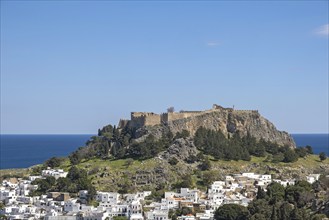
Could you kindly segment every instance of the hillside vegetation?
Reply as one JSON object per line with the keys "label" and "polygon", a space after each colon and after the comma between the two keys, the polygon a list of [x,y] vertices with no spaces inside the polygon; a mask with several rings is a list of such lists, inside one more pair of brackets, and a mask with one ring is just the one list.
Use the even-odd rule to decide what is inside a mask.
{"label": "hillside vegetation", "polygon": [[[223,180],[225,175],[246,172],[253,172],[265,174],[273,174],[273,178],[288,178],[303,179],[307,175],[313,173],[329,174],[329,164],[328,159],[321,161],[318,155],[312,155],[312,147],[297,148],[281,147],[274,143],[269,142],[262,139],[258,140],[248,134],[242,138],[238,133],[227,137],[221,132],[200,127],[193,136],[185,129],[173,135],[170,130],[162,130],[161,136],[154,133],[148,133],[136,139],[136,130],[130,129],[118,129],[110,125],[99,130],[98,135],[91,138],[85,146],[72,153],[68,158],[51,158],[43,165],[27,170],[20,174],[40,174],[41,170],[47,167],[61,168],[67,171],[74,166],[85,171],[92,184],[99,190],[126,192],[141,190],[156,190],[173,189],[181,187],[197,187],[205,190],[212,181]],[[15,176],[15,173],[3,171],[1,176]]]}
{"label": "hillside vegetation", "polygon": [[[275,163],[267,161],[267,157],[258,157],[252,156],[250,161],[238,160],[217,160],[209,156],[209,166],[204,169],[200,166],[201,162],[190,163],[180,160],[175,164],[172,164],[170,160],[158,157],[142,160],[132,160],[131,158],[106,160],[94,157],[94,158],[85,159],[75,166],[86,171],[91,182],[97,190],[106,191],[133,192],[140,190],[151,190],[155,191],[168,190],[174,190],[180,187],[197,187],[205,190],[214,181],[224,179],[225,175],[234,174],[244,172],[251,172],[268,174],[272,174],[274,178],[295,178],[298,180],[304,180],[307,175],[313,173],[329,174],[329,159],[321,161],[318,155],[309,155],[303,158],[300,158],[296,161],[288,164],[283,162]],[[68,158],[61,160],[59,167],[67,171],[73,166]],[[41,165],[25,173],[37,172],[45,166]],[[9,172],[2,172],[1,176],[12,174]]]}

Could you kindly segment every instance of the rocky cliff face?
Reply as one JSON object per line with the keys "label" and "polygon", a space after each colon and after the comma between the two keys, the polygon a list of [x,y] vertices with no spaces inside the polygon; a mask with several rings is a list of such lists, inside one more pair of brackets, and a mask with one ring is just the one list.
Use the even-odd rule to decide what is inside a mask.
{"label": "rocky cliff face", "polygon": [[238,133],[242,136],[249,134],[259,140],[262,138],[268,141],[276,143],[282,146],[286,145],[293,148],[296,147],[294,140],[287,132],[277,130],[275,126],[269,121],[263,117],[256,111],[235,111],[220,110],[216,111],[206,112],[205,113],[187,118],[170,121],[163,125],[152,126],[139,129],[137,133],[141,136],[148,133],[151,133],[157,136],[164,130],[170,129],[174,134],[183,130],[184,129],[189,131],[192,136],[199,127],[203,126],[205,128],[215,130],[219,130],[227,136]]}

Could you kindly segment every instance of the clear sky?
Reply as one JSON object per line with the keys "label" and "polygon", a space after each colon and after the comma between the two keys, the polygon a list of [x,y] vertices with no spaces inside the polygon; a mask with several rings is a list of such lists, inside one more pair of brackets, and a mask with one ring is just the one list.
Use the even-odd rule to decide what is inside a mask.
{"label": "clear sky", "polygon": [[98,128],[110,123],[116,125],[120,118],[130,118],[130,111],[143,111],[164,112],[171,105],[177,110],[198,110],[209,109],[214,102],[228,108],[235,104],[235,109],[258,109],[260,113],[274,123],[278,129],[294,133],[328,133],[328,1],[176,1],[163,1],[157,2],[141,1],[1,1],[1,133],[40,134],[61,134],[96,133]]}

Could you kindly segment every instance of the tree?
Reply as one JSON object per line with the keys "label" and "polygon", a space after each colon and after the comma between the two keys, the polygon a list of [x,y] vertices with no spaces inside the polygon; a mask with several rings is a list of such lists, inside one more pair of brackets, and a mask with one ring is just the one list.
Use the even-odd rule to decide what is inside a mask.
{"label": "tree", "polygon": [[72,180],[71,182],[68,178],[64,178],[60,177],[62,178],[58,178],[56,184],[56,189],[57,191],[66,192],[70,192],[72,193],[76,191],[76,189],[74,188],[76,188],[74,184],[72,184]]}
{"label": "tree", "polygon": [[292,213],[293,207],[293,205],[285,201],[285,203],[284,201],[280,207],[279,211],[280,213],[280,218],[278,219],[283,220],[291,220],[291,217],[290,217]]}
{"label": "tree", "polygon": [[313,148],[311,146],[307,145],[305,148],[307,149],[308,154],[313,154]]}
{"label": "tree", "polygon": [[308,154],[308,150],[306,148],[302,147],[298,148],[296,148],[295,151],[299,157],[303,158]]}
{"label": "tree", "polygon": [[287,149],[284,153],[284,157],[283,162],[289,163],[290,162],[294,162],[298,160],[298,156],[295,152],[295,151],[291,149]]}
{"label": "tree", "polygon": [[261,188],[263,187],[258,186],[257,194],[256,198],[259,199],[265,199],[266,197],[266,192]]}
{"label": "tree", "polygon": [[289,202],[290,203],[297,205],[298,208],[301,208],[310,203],[314,198],[314,194],[311,192],[312,188],[311,184],[306,181],[299,181],[294,185],[286,187],[285,192],[285,200]]}
{"label": "tree", "polygon": [[263,214],[257,213],[256,214],[250,217],[249,219],[252,220],[266,220],[269,218],[265,218],[267,217]]}
{"label": "tree", "polygon": [[33,185],[38,185],[38,187],[36,191],[34,191],[34,195],[40,195],[52,190],[54,186],[56,181],[55,177],[51,176],[47,176],[46,179],[37,179],[32,182]]}
{"label": "tree", "polygon": [[274,204],[278,201],[283,200],[285,195],[285,189],[281,184],[274,182],[272,182],[267,188],[267,194],[270,198],[272,204]]}
{"label": "tree", "polygon": [[185,138],[189,137],[190,135],[189,131],[184,129],[180,132],[177,132],[174,139]]}
{"label": "tree", "polygon": [[103,145],[102,143],[101,146],[100,153],[102,156],[103,157],[107,158],[109,153],[110,147],[111,142],[110,144],[108,141],[104,141]]}
{"label": "tree", "polygon": [[319,155],[320,160],[322,161],[326,160],[327,157],[325,153],[323,152],[322,151]]}
{"label": "tree", "polygon": [[248,204],[248,209],[251,215],[253,216],[257,214],[261,214],[265,216],[267,220],[268,219],[269,219],[271,215],[271,206],[269,206],[267,201],[265,200],[267,199],[255,199]]}
{"label": "tree", "polygon": [[34,167],[33,166],[32,171],[30,175],[40,175],[43,169],[44,169],[46,168],[42,165],[38,165]]}
{"label": "tree", "polygon": [[181,215],[185,215],[185,216],[189,214],[192,214],[192,209],[188,207],[182,207],[181,210]]}
{"label": "tree", "polygon": [[217,220],[244,220],[248,219],[249,213],[248,209],[245,207],[240,205],[234,204],[224,204],[224,205],[219,207],[215,212],[214,215],[214,219]]}
{"label": "tree", "polygon": [[307,213],[305,209],[300,209],[296,208],[291,212],[290,219],[293,220],[301,220],[310,219],[310,215]]}
{"label": "tree", "polygon": [[277,163],[283,161],[284,159],[284,154],[282,153],[278,153],[274,155],[273,154],[272,161],[273,163]]}
{"label": "tree", "polygon": [[87,178],[87,172],[85,170],[77,168],[76,166],[72,166],[69,170],[67,177],[68,178],[73,182],[75,182],[79,180],[81,178]]}
{"label": "tree", "polygon": [[177,210],[171,209],[169,209],[168,215],[169,219],[176,220],[177,218]]}
{"label": "tree", "polygon": [[80,156],[79,158],[79,153],[77,151],[73,152],[73,153],[69,155],[69,159],[72,165],[77,165],[81,160]]}
{"label": "tree", "polygon": [[53,168],[55,167],[59,167],[61,164],[63,160],[63,158],[53,157],[51,158],[45,162],[45,166]]}
{"label": "tree", "polygon": [[277,220],[278,219],[277,212],[275,205],[272,206],[271,220]]}
{"label": "tree", "polygon": [[188,174],[182,177],[183,181],[176,184],[175,183],[175,188],[189,188],[193,187],[193,181],[191,175]]}
{"label": "tree", "polygon": [[201,176],[203,184],[203,185],[208,186],[210,185],[215,181],[219,179],[219,173],[215,170],[209,170],[211,171],[206,171],[202,172],[202,176]]}
{"label": "tree", "polygon": [[210,160],[206,157],[200,164],[199,167],[202,171],[209,170],[210,170],[211,166]]}

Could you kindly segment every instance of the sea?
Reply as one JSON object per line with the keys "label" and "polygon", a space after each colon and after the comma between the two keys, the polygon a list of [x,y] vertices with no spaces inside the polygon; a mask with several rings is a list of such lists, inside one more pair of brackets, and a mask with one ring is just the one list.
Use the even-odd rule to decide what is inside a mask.
{"label": "sea", "polygon": [[93,134],[69,135],[59,135],[1,135],[0,156],[0,169],[19,168],[26,168],[38,164],[45,162],[48,159],[52,157],[62,157],[67,156],[74,151],[80,147],[85,145],[92,135]]}
{"label": "sea", "polygon": [[[83,134],[81,135],[0,135],[1,140],[0,149],[0,169],[21,168],[26,168],[43,162],[52,157],[62,157],[67,156],[72,152],[80,147],[85,145],[86,141],[89,140],[92,134]],[[297,146],[299,147],[308,145],[312,146],[314,153],[317,154],[324,151],[329,157],[329,134],[292,134]]]}

